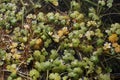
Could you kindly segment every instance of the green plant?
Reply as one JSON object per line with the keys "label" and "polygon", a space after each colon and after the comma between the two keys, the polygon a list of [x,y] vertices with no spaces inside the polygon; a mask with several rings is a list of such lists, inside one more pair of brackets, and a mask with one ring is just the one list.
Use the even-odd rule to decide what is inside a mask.
{"label": "green plant", "polygon": [[[115,22],[110,15],[119,15],[119,10],[114,5],[114,0],[97,0],[99,1],[91,0],[61,0],[2,0],[0,3],[0,73],[1,73],[0,77],[6,76],[7,80],[40,80],[80,80],[112,80],[110,74],[115,71],[111,71],[120,67],[116,60],[119,60],[120,46],[119,41],[120,43],[120,22]],[[115,13],[107,13],[108,9],[111,12],[115,10]],[[117,67],[113,68],[115,59],[116,63]],[[4,72],[9,74],[5,76]],[[109,16],[109,18],[105,17]]]}

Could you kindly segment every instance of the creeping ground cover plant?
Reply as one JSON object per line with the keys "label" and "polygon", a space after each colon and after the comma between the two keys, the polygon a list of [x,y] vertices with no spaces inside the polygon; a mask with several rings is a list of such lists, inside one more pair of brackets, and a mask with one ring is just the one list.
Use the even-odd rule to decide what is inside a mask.
{"label": "creeping ground cover plant", "polygon": [[0,80],[119,80],[120,78],[120,5],[120,1],[114,0],[0,0]]}

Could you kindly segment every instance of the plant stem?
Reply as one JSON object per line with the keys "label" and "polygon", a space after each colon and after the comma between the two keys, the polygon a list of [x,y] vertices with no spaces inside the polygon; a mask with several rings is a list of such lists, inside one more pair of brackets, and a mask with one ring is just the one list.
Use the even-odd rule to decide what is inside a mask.
{"label": "plant stem", "polygon": [[32,5],[34,5],[34,2],[31,0],[29,0]]}
{"label": "plant stem", "polygon": [[25,5],[23,1],[24,0],[20,0],[21,4],[24,6]]}
{"label": "plant stem", "polygon": [[49,72],[49,70],[47,70],[47,75],[46,80],[48,80]]}
{"label": "plant stem", "polygon": [[22,10],[22,28],[24,24],[24,13],[25,7],[23,7]]}
{"label": "plant stem", "polygon": [[99,17],[101,18],[105,16],[112,15],[120,15],[120,13],[106,13],[108,14],[104,14]]}
{"label": "plant stem", "polygon": [[96,3],[89,0],[83,0],[95,6],[98,6],[98,4],[96,4]]}

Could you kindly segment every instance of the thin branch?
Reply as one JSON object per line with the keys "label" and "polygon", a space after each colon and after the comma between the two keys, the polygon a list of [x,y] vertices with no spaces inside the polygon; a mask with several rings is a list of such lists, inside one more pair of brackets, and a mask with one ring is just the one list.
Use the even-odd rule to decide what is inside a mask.
{"label": "thin branch", "polygon": [[29,77],[27,77],[29,76],[25,74],[25,73],[18,71],[18,75],[22,77],[27,79],[28,80],[33,80]]}
{"label": "thin branch", "polygon": [[64,0],[63,1],[69,10],[69,6],[68,3]]}
{"label": "thin branch", "polygon": [[66,14],[65,13],[61,11],[51,4],[48,4],[55,9],[57,11],[62,14]]}
{"label": "thin branch", "polygon": [[23,61],[18,65],[17,70],[21,69],[20,68],[20,66],[26,61]]}
{"label": "thin branch", "polygon": [[29,0],[32,5],[34,5],[34,2],[31,0]]}
{"label": "thin branch", "polygon": [[23,1],[24,0],[20,0],[21,4],[24,6],[25,5]]}
{"label": "thin branch", "polygon": [[99,5],[94,2],[90,0],[84,0],[84,1],[89,3],[95,6],[97,6]]}
{"label": "thin branch", "polygon": [[[29,10],[26,10],[28,11],[24,14],[26,15],[35,8],[34,7],[33,5]],[[38,0],[35,4],[41,3],[45,1],[44,0],[40,1],[42,0]]]}
{"label": "thin branch", "polygon": [[120,15],[120,13],[106,13],[108,14],[104,14],[99,17],[101,18],[105,16],[114,15]]}
{"label": "thin branch", "polygon": [[47,70],[47,75],[46,80],[49,80],[48,75],[49,77],[49,70]]}
{"label": "thin branch", "polygon": [[118,57],[118,55],[114,55],[116,56],[113,56],[109,58],[102,62],[106,62],[116,57]]}

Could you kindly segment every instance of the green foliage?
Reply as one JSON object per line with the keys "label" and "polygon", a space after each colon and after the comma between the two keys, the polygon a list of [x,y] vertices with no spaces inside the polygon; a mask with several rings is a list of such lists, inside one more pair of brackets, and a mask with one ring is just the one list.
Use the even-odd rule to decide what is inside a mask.
{"label": "green foliage", "polygon": [[40,73],[35,69],[32,69],[29,74],[32,78],[34,80],[38,80],[36,79],[40,77]]}
{"label": "green foliage", "polygon": [[59,74],[57,73],[52,73],[49,75],[49,79],[52,80],[61,80],[61,78]]}
{"label": "green foliage", "polygon": [[[76,0],[2,0],[0,3],[0,67],[1,75],[6,77],[9,80],[48,80],[90,80],[110,80],[110,72],[112,72],[111,66],[113,63],[108,60],[112,60],[111,59],[119,60],[120,46],[119,42],[120,32],[120,23],[118,22],[113,23],[112,18],[106,18],[106,16],[117,13],[105,13],[115,9],[118,13],[120,11],[113,7],[113,0],[97,0],[99,1],[91,0],[80,0],[82,1]],[[3,71],[7,71],[5,73],[9,72],[6,76]],[[104,22],[108,20],[108,23]]]}
{"label": "green foliage", "polygon": [[1,67],[4,63],[4,61],[6,57],[6,52],[4,50],[0,49],[0,65]]}

